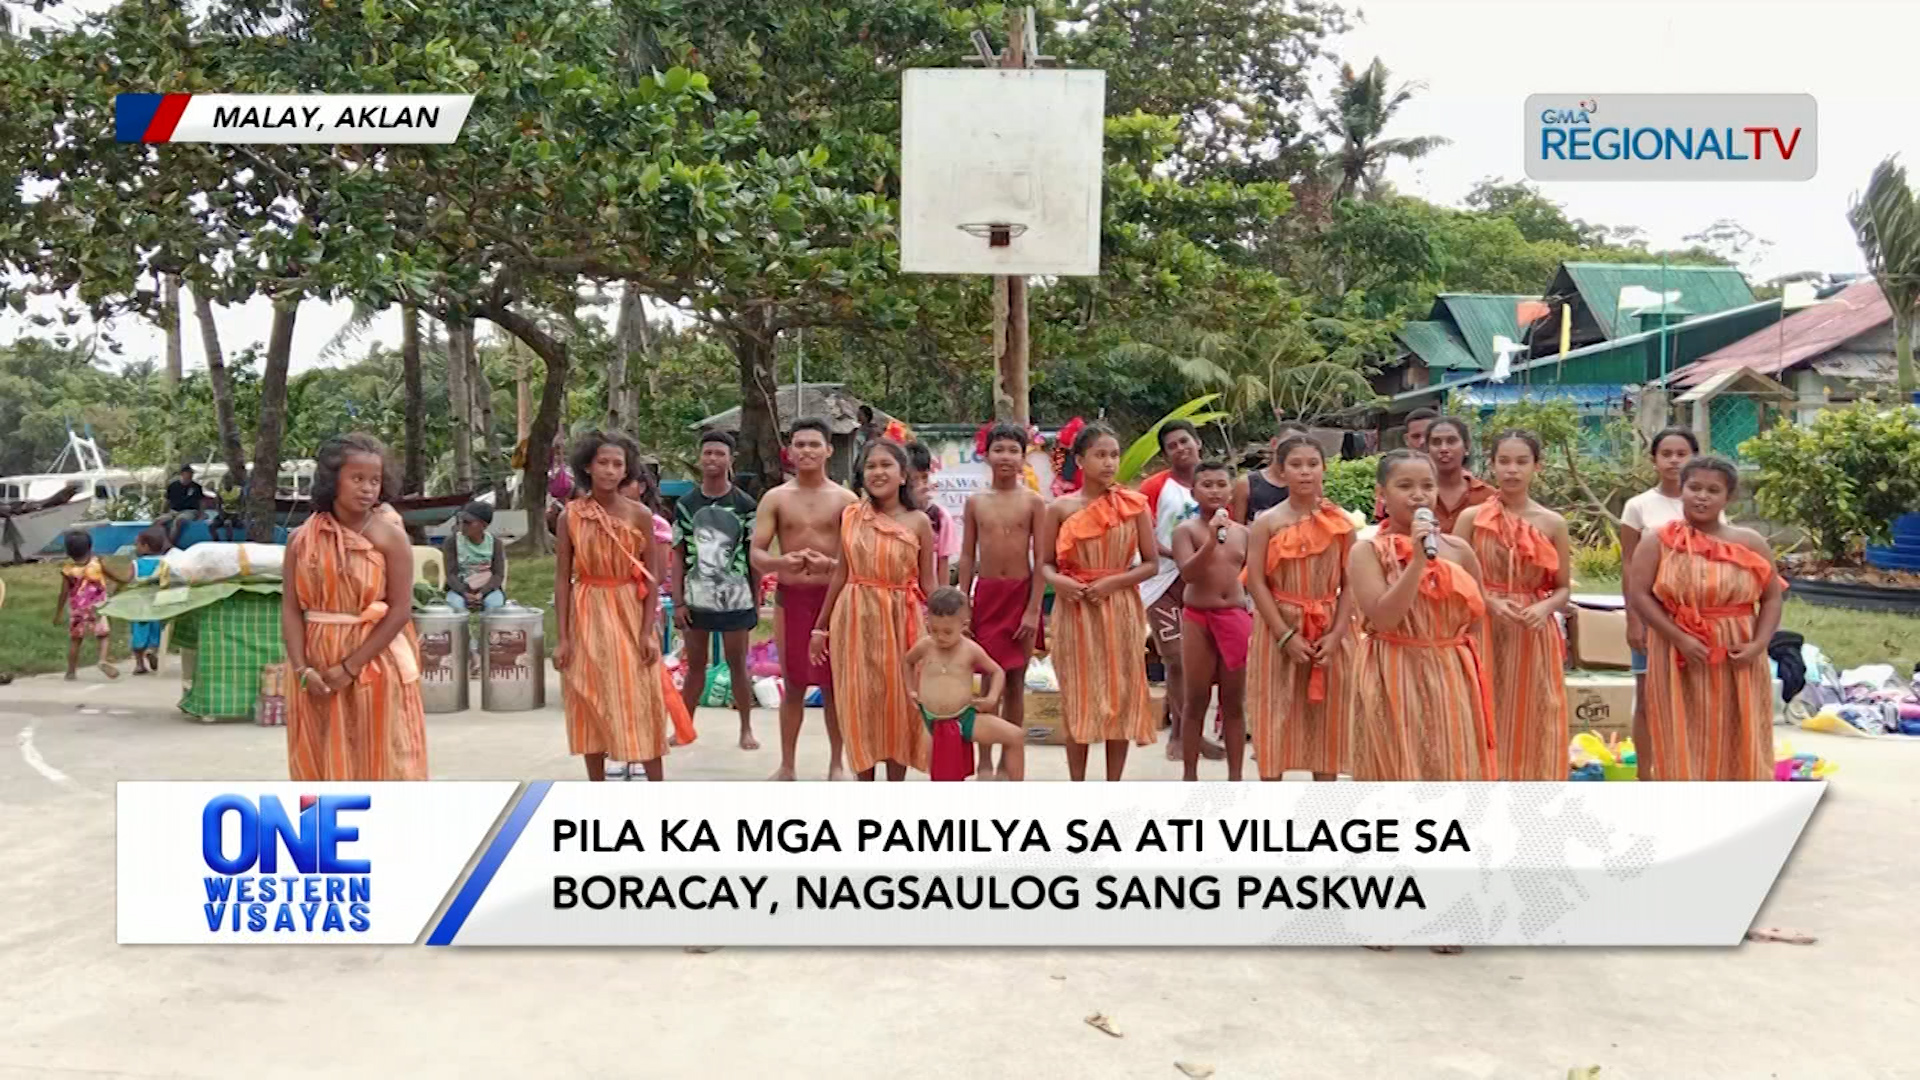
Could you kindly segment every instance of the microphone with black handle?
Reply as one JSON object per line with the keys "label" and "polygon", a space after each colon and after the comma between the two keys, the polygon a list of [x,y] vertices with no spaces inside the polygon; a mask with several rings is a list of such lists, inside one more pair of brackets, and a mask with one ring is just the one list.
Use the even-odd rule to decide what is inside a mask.
{"label": "microphone with black handle", "polygon": [[[1425,557],[1430,560],[1437,558],[1438,552],[1438,532],[1429,532],[1421,539]],[[1423,522],[1429,525],[1434,525],[1436,521],[1433,511],[1425,506],[1415,509],[1414,518],[1415,522]]]}

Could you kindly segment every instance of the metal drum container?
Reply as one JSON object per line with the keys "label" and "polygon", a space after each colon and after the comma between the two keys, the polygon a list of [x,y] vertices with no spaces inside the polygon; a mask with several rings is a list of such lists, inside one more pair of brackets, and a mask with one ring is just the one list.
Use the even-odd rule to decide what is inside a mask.
{"label": "metal drum container", "polygon": [[510,603],[480,616],[483,664],[480,707],[489,712],[514,712],[542,708],[545,703],[545,682],[544,619],[542,610]]}
{"label": "metal drum container", "polygon": [[465,711],[469,706],[469,676],[468,615],[444,604],[432,604],[414,613],[413,620],[419,643],[421,676],[420,685],[424,708],[427,713],[448,713]]}

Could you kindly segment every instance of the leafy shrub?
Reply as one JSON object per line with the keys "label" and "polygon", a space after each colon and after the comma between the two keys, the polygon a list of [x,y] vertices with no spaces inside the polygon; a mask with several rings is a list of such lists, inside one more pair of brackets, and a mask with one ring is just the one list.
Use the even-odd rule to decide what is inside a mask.
{"label": "leafy shrub", "polygon": [[1760,467],[1755,500],[1768,518],[1801,529],[1826,559],[1847,560],[1863,542],[1889,542],[1893,518],[1920,509],[1920,408],[1863,401],[1847,408],[1823,410],[1810,425],[1798,426],[1784,420],[1741,445],[1739,453]]}
{"label": "leafy shrub", "polygon": [[1375,481],[1379,458],[1375,456],[1361,459],[1346,459],[1329,461],[1326,466],[1324,496],[1343,508],[1370,517],[1375,503]]}
{"label": "leafy shrub", "polygon": [[1572,578],[1578,583],[1590,582],[1599,579],[1617,580],[1621,577],[1622,553],[1618,541],[1609,539],[1605,544],[1579,545],[1570,548]]}
{"label": "leafy shrub", "polygon": [[1519,428],[1533,433],[1543,443],[1543,461],[1532,488],[1536,501],[1565,515],[1574,545],[1603,546],[1616,542],[1619,515],[1628,499],[1658,482],[1644,437],[1626,417],[1583,418],[1571,401],[1556,399],[1518,402],[1492,410],[1475,424],[1475,467],[1481,476],[1488,477],[1493,438],[1506,429]]}

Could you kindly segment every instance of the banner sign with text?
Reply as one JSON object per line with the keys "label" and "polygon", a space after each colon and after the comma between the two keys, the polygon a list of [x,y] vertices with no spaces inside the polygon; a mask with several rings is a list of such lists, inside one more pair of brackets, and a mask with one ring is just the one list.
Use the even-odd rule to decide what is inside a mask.
{"label": "banner sign with text", "polygon": [[745,946],[1736,945],[1744,936],[1824,790],[1824,783],[1092,784],[600,784],[544,781],[483,783],[345,784],[123,782],[119,787],[119,940],[123,943],[404,943],[513,946]]}

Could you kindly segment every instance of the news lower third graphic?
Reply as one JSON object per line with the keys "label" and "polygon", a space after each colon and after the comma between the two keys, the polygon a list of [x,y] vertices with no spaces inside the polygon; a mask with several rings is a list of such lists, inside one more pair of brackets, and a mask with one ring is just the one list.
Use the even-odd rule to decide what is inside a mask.
{"label": "news lower third graphic", "polygon": [[1740,181],[1801,181],[1813,179],[1818,169],[1817,101],[1809,94],[1533,94],[1525,102],[1526,175],[1533,180]]}
{"label": "news lower third graphic", "polygon": [[402,944],[528,946],[1124,946],[1323,945],[1730,946],[1740,943],[1825,789],[1825,784],[1321,784],[1003,785],[984,798],[973,785],[746,785],[703,781],[644,786],[541,781],[348,784],[125,782],[118,786],[118,940],[123,944]]}
{"label": "news lower third graphic", "polygon": [[116,140],[125,143],[309,144],[451,144],[458,138],[475,95],[259,95],[122,93],[115,100]]}

